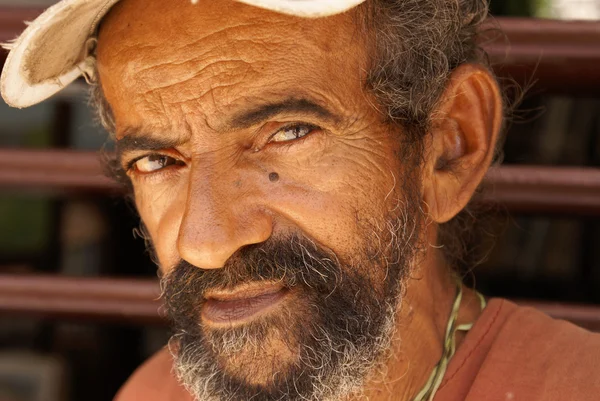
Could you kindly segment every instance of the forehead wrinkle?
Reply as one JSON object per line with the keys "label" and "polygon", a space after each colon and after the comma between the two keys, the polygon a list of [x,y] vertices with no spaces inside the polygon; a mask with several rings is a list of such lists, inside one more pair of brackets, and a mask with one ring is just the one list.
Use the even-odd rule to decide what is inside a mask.
{"label": "forehead wrinkle", "polygon": [[[283,40],[274,40],[270,32],[263,32],[263,28],[257,23],[241,23],[233,26],[221,27],[216,31],[199,35],[168,35],[159,38],[149,37],[140,38],[136,42],[130,37],[128,41],[134,44],[119,43],[122,49],[113,52],[113,58],[122,54],[125,56],[120,64],[125,65],[130,76],[142,75],[148,71],[157,71],[157,75],[162,75],[166,72],[161,69],[174,70],[182,76],[192,76],[202,71],[204,65],[213,64],[218,60],[237,59],[242,62],[249,58],[254,62],[272,59],[264,53],[287,53],[287,49],[282,49]],[[238,31],[234,36],[230,31],[242,28],[246,28],[246,32],[241,36]],[[289,45],[295,45],[294,40],[288,39]],[[200,65],[200,69],[192,67],[196,65]],[[289,23],[284,28],[289,29]],[[129,51],[130,48],[136,51]],[[152,40],[152,44],[147,43]]]}
{"label": "forehead wrinkle", "polygon": [[[143,95],[156,91],[160,91],[164,89],[180,94],[188,86],[200,87],[205,86],[206,90],[200,92],[207,92],[219,86],[226,86],[241,82],[248,74],[256,71],[250,64],[240,60],[217,60],[215,62],[202,66],[200,70],[190,72],[188,76],[180,77],[175,74],[168,74],[163,71],[157,74],[154,70],[149,77],[142,73],[138,74],[138,79],[148,84],[153,84],[147,90],[137,93]],[[234,79],[234,82],[226,83],[222,83],[218,85],[214,85],[211,81],[219,81],[220,78],[226,78],[221,81],[226,81]],[[164,78],[159,81],[155,79],[155,75],[163,76]],[[168,69],[176,66],[164,65]],[[172,77],[172,80],[166,81],[167,77]],[[195,96],[202,97],[201,93]],[[188,99],[181,99],[184,101]]]}
{"label": "forehead wrinkle", "polygon": [[[248,44],[254,44],[267,43],[274,37],[267,32],[262,32],[260,24],[265,21],[258,21],[250,23],[248,22],[232,26],[220,27],[215,31],[199,37],[195,36],[189,36],[192,40],[181,45],[174,47],[167,41],[167,48],[176,52],[182,50],[188,51],[191,48],[208,48],[221,50],[224,48],[231,47],[234,49],[239,48],[238,44],[244,44],[246,50]],[[236,31],[234,36],[231,31]],[[220,36],[225,36],[224,41]]]}
{"label": "forehead wrinkle", "polygon": [[[347,29],[337,29],[349,24],[343,18],[311,21],[291,18],[277,14],[266,16],[263,10],[252,7],[243,15],[237,14],[225,19],[223,15],[198,16],[200,23],[191,23],[191,18],[181,18],[186,24],[178,22],[182,29],[162,32],[165,18],[160,14],[144,19],[145,14],[122,35],[132,33],[136,38],[113,37],[113,48],[130,50],[118,51],[120,60],[114,61],[127,69],[126,74],[110,71],[110,80],[116,96],[108,99],[121,103],[117,114],[132,125],[148,119],[166,127],[172,120],[186,121],[197,130],[218,126],[225,114],[233,111],[232,104],[250,97],[274,101],[270,96],[287,91],[286,96],[303,97],[298,92],[299,84],[306,87],[312,98],[339,114],[353,113],[353,100],[347,96],[347,86],[359,86],[351,82],[356,74],[347,67],[354,68],[358,54],[354,49],[357,42],[352,40],[353,27],[348,37]],[[178,21],[169,10],[171,25]],[[161,29],[147,28],[156,22]],[[110,42],[104,42],[104,48],[110,48]],[[139,6],[142,0],[132,0]]]}
{"label": "forehead wrinkle", "polygon": [[[195,65],[208,65],[213,64],[218,61],[236,60],[242,62],[246,62],[244,55],[240,50],[241,47],[253,61],[268,59],[260,56],[264,54],[263,42],[258,42],[254,40],[237,39],[229,39],[225,42],[217,43],[206,43],[200,44],[201,39],[194,43],[186,44],[176,48],[170,47],[162,48],[158,46],[147,46],[153,49],[150,55],[146,55],[137,49],[136,50],[138,60],[133,59],[127,62],[137,64],[141,61],[147,65],[137,69],[134,71],[139,74],[151,70],[165,68],[181,67],[187,69]],[[157,54],[161,54],[156,63],[148,63]],[[255,51],[250,51],[252,47],[261,47]],[[199,69],[195,69],[190,72],[192,74]]]}
{"label": "forehead wrinkle", "polygon": [[[213,69],[219,72],[236,69],[235,63],[248,63],[243,67],[247,68],[252,63],[267,62],[290,61],[291,55],[300,58],[311,53],[311,48],[322,51],[322,44],[313,37],[305,41],[302,46],[298,45],[292,36],[273,36],[258,24],[246,23],[222,28],[186,43],[190,36],[177,37],[177,40],[159,40],[158,44],[139,45],[134,52],[120,51],[127,54],[125,75],[130,79],[151,84],[152,88],[161,89],[179,82],[183,83],[206,72],[208,76],[206,80],[216,78]],[[295,24],[283,21],[271,25],[281,25],[288,30]],[[232,35],[232,31],[241,27],[248,31],[241,35]],[[178,47],[172,45],[182,41],[186,42]],[[249,71],[243,70],[241,76]],[[222,68],[217,64],[222,64],[226,66]],[[131,46],[125,45],[126,50]],[[156,86],[155,81],[161,82]],[[225,41],[220,37],[225,36]],[[233,68],[228,64],[234,64]]]}
{"label": "forehead wrinkle", "polygon": [[[150,94],[155,91],[162,91],[165,101],[175,103],[186,102],[197,98],[201,98],[207,93],[214,90],[252,82],[260,78],[256,70],[264,68],[266,60],[255,60],[248,62],[240,58],[228,58],[207,54],[202,54],[184,62],[161,63],[143,68],[143,69],[135,72],[131,66],[128,76],[123,76],[122,80],[125,86],[130,87],[139,94],[143,95]],[[268,62],[277,62],[272,59]]]}

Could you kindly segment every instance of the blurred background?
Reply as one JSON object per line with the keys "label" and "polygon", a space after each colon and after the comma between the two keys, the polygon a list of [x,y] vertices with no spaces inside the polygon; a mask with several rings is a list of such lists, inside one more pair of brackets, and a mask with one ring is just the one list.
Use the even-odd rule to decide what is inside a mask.
{"label": "blurred background", "polygon": [[[121,198],[119,190],[100,174],[96,152],[106,144],[107,134],[96,124],[87,104],[85,85],[78,81],[60,95],[26,110],[11,109],[0,100],[0,401],[108,401],[138,365],[167,342],[169,329],[158,315],[156,268],[145,252],[144,241],[134,235],[139,221],[133,208]],[[504,297],[536,306],[556,317],[567,319],[592,330],[600,331],[600,24],[600,0],[492,0],[493,23],[506,31],[506,37],[494,34],[482,41],[509,97],[518,95],[517,86],[529,89],[507,132],[502,167],[490,172],[481,203],[490,209],[485,234],[472,237],[470,245],[486,258],[466,278],[486,295]],[[51,0],[0,0],[0,42],[12,39],[24,28],[22,20],[33,19]],[[0,67],[7,53],[0,50]]]}

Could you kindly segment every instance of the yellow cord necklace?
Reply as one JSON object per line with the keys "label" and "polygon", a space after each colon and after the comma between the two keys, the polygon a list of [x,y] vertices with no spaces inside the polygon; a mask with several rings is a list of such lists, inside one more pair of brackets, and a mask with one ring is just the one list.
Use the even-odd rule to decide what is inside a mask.
{"label": "yellow cord necklace", "polygon": [[[473,327],[473,323],[457,325],[458,314],[462,298],[462,282],[459,281],[457,285],[457,292],[445,334],[444,349],[441,357],[438,363],[434,368],[428,380],[422,390],[416,396],[412,401],[432,401],[441,384],[449,362],[455,353],[456,347],[455,335],[457,331],[462,331],[467,332]],[[482,311],[486,306],[486,302],[484,298],[480,293],[476,293],[480,300]]]}

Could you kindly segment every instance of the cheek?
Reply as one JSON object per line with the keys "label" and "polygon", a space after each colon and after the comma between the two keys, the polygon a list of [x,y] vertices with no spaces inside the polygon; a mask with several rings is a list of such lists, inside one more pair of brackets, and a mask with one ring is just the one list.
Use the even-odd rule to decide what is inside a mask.
{"label": "cheek", "polygon": [[399,167],[392,154],[388,157],[364,150],[339,145],[334,152],[315,152],[306,157],[297,157],[293,163],[274,163],[271,167],[279,174],[279,181],[271,185],[272,189],[266,192],[269,198],[267,203],[276,215],[282,216],[311,238],[341,255],[351,256],[363,244],[365,234],[363,221],[376,219],[375,223],[379,223],[389,210],[396,206],[394,196],[387,196],[393,192],[398,175]]}
{"label": "cheek", "polygon": [[136,204],[141,220],[145,226],[152,242],[153,247],[157,257],[161,271],[166,272],[179,261],[176,245],[180,226],[185,209],[187,193],[187,188],[184,182],[179,182],[177,186],[171,187],[164,186],[154,187],[150,190],[136,189],[135,194]]}

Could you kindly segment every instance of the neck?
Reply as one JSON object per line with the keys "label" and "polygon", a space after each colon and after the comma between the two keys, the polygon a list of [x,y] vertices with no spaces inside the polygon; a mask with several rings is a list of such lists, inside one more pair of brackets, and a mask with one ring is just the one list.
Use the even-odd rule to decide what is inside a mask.
{"label": "neck", "polygon": [[[451,272],[451,267],[447,266],[437,249],[431,248],[426,254],[418,269],[412,273],[406,285],[407,289],[397,314],[395,331],[389,356],[380,370],[367,381],[364,394],[369,401],[410,401],[423,388],[433,369],[439,361],[443,351],[443,345],[446,329],[456,295],[456,282]],[[479,301],[473,290],[465,288],[458,316],[458,324],[474,322],[481,312]],[[457,333],[456,344],[458,349],[465,335]]]}

